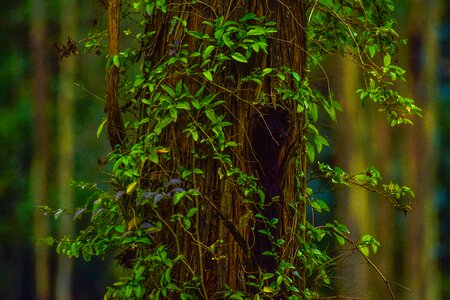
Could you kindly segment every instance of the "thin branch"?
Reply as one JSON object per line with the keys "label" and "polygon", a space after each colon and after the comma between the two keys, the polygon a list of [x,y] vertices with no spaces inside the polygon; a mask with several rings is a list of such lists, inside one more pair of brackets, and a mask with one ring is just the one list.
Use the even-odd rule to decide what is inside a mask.
{"label": "thin branch", "polygon": [[377,266],[363,253],[356,243],[349,238],[347,236],[336,230],[332,230],[337,234],[339,235],[343,238],[357,250],[365,259],[369,264],[377,273],[382,279],[387,287],[389,291],[391,298],[394,300],[396,299],[393,291],[390,285],[391,285],[392,282],[388,280]]}

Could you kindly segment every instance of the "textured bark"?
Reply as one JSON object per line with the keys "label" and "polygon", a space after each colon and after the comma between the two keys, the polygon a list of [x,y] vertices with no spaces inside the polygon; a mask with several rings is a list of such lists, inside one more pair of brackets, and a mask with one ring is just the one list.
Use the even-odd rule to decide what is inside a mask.
{"label": "textured bark", "polygon": [[[108,72],[107,81],[107,93],[105,111],[107,114],[107,121],[108,137],[112,148],[115,150],[117,146],[123,148],[125,137],[125,131],[119,105],[118,96],[119,68],[111,62],[111,66]],[[108,52],[110,59],[119,53],[119,45],[120,15],[120,0],[110,0],[108,3],[108,33],[109,41]]]}
{"label": "textured bark", "polygon": [[[296,247],[294,243],[297,225],[305,220],[304,190],[296,185],[295,178],[299,169],[305,171],[306,162],[302,136],[304,132],[304,118],[295,113],[295,104],[289,100],[282,101],[276,98],[274,88],[278,82],[266,80],[261,87],[246,83],[237,90],[235,83],[255,67],[265,68],[287,66],[302,75],[306,59],[305,28],[305,2],[295,0],[272,1],[228,1],[206,0],[194,6],[187,2],[169,4],[169,13],[162,15],[151,16],[147,31],[158,31],[147,45],[143,45],[145,60],[153,65],[169,54],[174,44],[188,43],[190,50],[198,48],[199,42],[184,34],[179,24],[171,28],[171,20],[174,15],[187,20],[187,27],[192,30],[208,32],[209,28],[202,24],[203,19],[213,20],[222,15],[227,19],[237,20],[250,11],[276,21],[278,32],[269,40],[269,55],[261,53],[252,57],[247,65],[230,62],[219,78],[214,78],[214,85],[207,85],[210,93],[220,92],[219,97],[226,101],[223,112],[232,117],[233,126],[228,127],[226,135],[241,145],[231,153],[233,164],[245,172],[257,176],[266,194],[266,203],[270,203],[265,210],[268,218],[275,217],[280,219],[278,235],[286,240],[286,245],[280,253],[283,259],[290,259],[294,264]],[[246,290],[245,277],[247,273],[256,271],[260,268],[274,271],[274,262],[263,257],[260,252],[268,249],[268,241],[251,229],[255,224],[254,215],[257,211],[254,206],[243,201],[245,197],[230,177],[223,176],[224,168],[213,156],[213,151],[204,145],[195,144],[181,132],[191,120],[187,114],[179,116],[177,122],[164,129],[160,137],[160,144],[171,150],[171,160],[160,162],[158,168],[148,168],[148,179],[141,181],[141,185],[151,187],[159,186],[177,172],[179,165],[188,169],[201,168],[205,175],[194,175],[192,184],[202,195],[193,205],[200,207],[195,226],[199,229],[191,235],[182,230],[176,231],[178,242],[171,236],[161,236],[165,243],[170,245],[174,254],[184,254],[192,269],[203,278],[202,295],[205,299],[218,296],[220,292],[225,290],[225,284],[234,289]],[[208,82],[179,77],[172,80],[172,84],[181,78],[193,92]],[[264,93],[274,105],[270,108],[258,109],[252,104]],[[184,282],[191,272],[181,266],[173,276],[177,282]],[[217,244],[214,255],[203,246],[210,246],[219,240],[224,242]],[[170,207],[164,215],[171,216],[176,208]],[[299,207],[296,213],[289,206],[292,202]],[[228,94],[219,85],[234,92]],[[110,55],[116,50],[110,48]],[[111,84],[109,90],[113,91]],[[197,156],[194,152],[202,154]]]}

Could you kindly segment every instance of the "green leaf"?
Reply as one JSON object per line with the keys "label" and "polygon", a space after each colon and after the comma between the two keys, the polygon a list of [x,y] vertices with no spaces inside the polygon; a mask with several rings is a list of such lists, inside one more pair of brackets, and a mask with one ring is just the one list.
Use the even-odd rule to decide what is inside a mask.
{"label": "green leaf", "polygon": [[213,81],[213,77],[210,71],[211,70],[206,70],[208,71],[204,71],[203,74],[206,79],[210,81]]}
{"label": "green leaf", "polygon": [[256,14],[254,13],[249,13],[245,14],[242,18],[238,19],[242,22],[244,22],[248,20],[252,20],[256,18]]}
{"label": "green leaf", "polygon": [[182,178],[184,179],[190,176],[190,175],[193,173],[189,170],[186,169],[182,171]]}
{"label": "green leaf", "polygon": [[284,75],[281,73],[277,73],[276,75],[280,80],[284,81],[286,79]]}
{"label": "green leaf", "polygon": [[197,98],[198,98],[203,94],[205,87],[202,85],[197,92],[196,92],[194,97]]}
{"label": "green leaf", "polygon": [[251,45],[253,50],[258,53],[260,48],[259,44],[257,43],[255,43]]}
{"label": "green leaf", "polygon": [[192,102],[192,106],[197,110],[201,109],[202,106],[200,102],[193,100]]}
{"label": "green leaf", "polygon": [[125,231],[125,226],[123,225],[117,225],[116,227],[115,225],[115,230],[120,233],[124,233]]}
{"label": "green leaf", "polygon": [[169,110],[169,114],[171,118],[174,118],[172,119],[176,122],[178,115],[178,110],[172,107]]}
{"label": "green leaf", "polygon": [[263,35],[265,34],[265,30],[263,28],[259,27],[258,28],[250,29],[247,33],[248,36],[252,36],[252,35],[254,36]]}
{"label": "green leaf", "polygon": [[161,87],[173,98],[175,98],[176,94],[174,90],[169,86],[165,84],[161,84]]}
{"label": "green leaf", "polygon": [[119,55],[114,55],[113,58],[113,63],[118,69],[120,66],[120,62]]}
{"label": "green leaf", "polygon": [[223,41],[227,47],[231,49],[232,48],[234,47],[235,43],[229,38],[229,34],[226,34],[222,36],[223,40]]}
{"label": "green leaf", "polygon": [[208,45],[210,46],[206,47],[202,54],[203,61],[204,60],[206,60],[210,55],[213,50],[214,50],[215,46],[213,45]]}
{"label": "green leaf", "polygon": [[174,119],[173,118],[169,116],[170,117],[166,117],[158,122],[154,129],[154,132],[159,135],[164,128],[174,121]]}
{"label": "green leaf", "polygon": [[366,246],[360,246],[359,249],[362,254],[367,257],[369,256],[369,248]]}
{"label": "green leaf", "polygon": [[195,167],[192,171],[193,174],[204,174],[203,170],[196,168]]}
{"label": "green leaf", "polygon": [[337,234],[335,234],[335,236],[339,244],[339,245],[343,246],[345,243],[345,239],[341,236]]}
{"label": "green leaf", "polygon": [[205,112],[205,113],[209,120],[210,120],[214,123],[218,123],[219,120],[217,118],[215,114],[214,110],[210,109],[207,109]]}
{"label": "green leaf", "polygon": [[266,68],[262,70],[263,74],[263,75],[267,75],[271,73],[274,69],[272,68]]}
{"label": "green leaf", "polygon": [[181,81],[180,79],[176,85],[176,93],[177,95],[181,95],[183,86],[183,84],[182,80]]}
{"label": "green leaf", "polygon": [[157,153],[155,152],[151,152],[148,157],[148,159],[152,162],[156,164],[159,162],[159,158]]}
{"label": "green leaf", "polygon": [[277,278],[277,281],[276,279],[277,286],[281,286],[282,281],[283,283],[283,278],[280,274]]}
{"label": "green leaf", "polygon": [[386,67],[390,65],[391,61],[391,56],[388,54],[386,54],[383,59],[384,66]]}
{"label": "green leaf", "polygon": [[185,195],[185,192],[178,192],[178,193],[174,195],[173,200],[173,204],[176,205],[178,204]]}
{"label": "green leaf", "polygon": [[188,212],[186,216],[190,218],[194,216],[198,211],[198,208],[196,207],[192,207],[194,208],[191,208]]}
{"label": "green leaf", "polygon": [[375,56],[376,48],[374,45],[370,45],[372,46],[368,46],[368,49],[370,57],[373,58]]}
{"label": "green leaf", "polygon": [[128,185],[126,190],[127,194],[131,194],[134,190],[138,182],[136,181],[132,183],[131,183]]}
{"label": "green leaf", "polygon": [[107,120],[106,116],[100,124],[97,130],[96,135],[98,139],[100,135],[104,126],[107,121]]}
{"label": "green leaf", "polygon": [[184,101],[183,102],[177,103],[175,106],[175,108],[179,109],[190,110],[190,106],[188,102]]}
{"label": "green leaf", "polygon": [[314,162],[315,156],[315,150],[313,146],[308,142],[306,145],[306,150],[308,158],[309,158],[310,162]]}
{"label": "green leaf", "polygon": [[230,56],[235,60],[239,62],[247,63],[248,61],[241,53],[237,52],[234,53]]}
{"label": "green leaf", "polygon": [[199,32],[195,31],[187,30],[186,33],[191,36],[195,38],[200,40],[203,39],[203,34]]}
{"label": "green leaf", "polygon": [[145,79],[143,75],[138,75],[138,77],[137,75],[134,83],[134,87],[140,86],[145,80]]}
{"label": "green leaf", "polygon": [[55,241],[55,239],[54,238],[49,236],[50,237],[45,238],[44,241],[48,246],[52,247]]}

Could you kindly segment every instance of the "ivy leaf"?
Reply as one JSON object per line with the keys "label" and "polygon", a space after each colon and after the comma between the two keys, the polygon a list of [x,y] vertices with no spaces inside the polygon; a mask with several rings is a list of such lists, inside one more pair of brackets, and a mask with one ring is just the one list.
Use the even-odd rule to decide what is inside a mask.
{"label": "ivy leaf", "polygon": [[239,62],[247,63],[248,61],[241,53],[237,52],[234,53],[230,56],[235,60]]}

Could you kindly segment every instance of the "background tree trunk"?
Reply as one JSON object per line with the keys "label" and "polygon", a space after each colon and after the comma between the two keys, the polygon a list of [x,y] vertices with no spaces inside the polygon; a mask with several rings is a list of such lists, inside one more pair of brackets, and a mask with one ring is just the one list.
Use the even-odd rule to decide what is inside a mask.
{"label": "background tree trunk", "polygon": [[[70,210],[73,210],[74,204],[73,190],[70,184],[74,174],[74,144],[73,121],[75,94],[74,86],[75,82],[76,62],[76,57],[62,58],[60,67],[58,99],[57,106],[57,131],[58,153],[57,176],[57,191],[58,207]],[[55,284],[55,292],[57,300],[68,300],[72,299],[72,283],[73,261],[74,260],[62,255],[58,256],[57,270]],[[66,0],[62,0],[60,4],[60,24],[61,28],[60,41],[65,42],[69,37],[73,38],[77,32],[77,12],[78,6],[74,1]],[[74,229],[74,225],[72,216],[62,216],[59,224],[59,236],[72,236]]]}
{"label": "background tree trunk", "polygon": [[[34,238],[33,242],[37,243],[39,239],[49,236],[49,224],[48,217],[44,215],[42,211],[36,208],[36,206],[48,205],[49,192],[48,177],[49,167],[51,154],[50,150],[51,138],[50,140],[49,77],[47,54],[48,48],[47,39],[46,13],[45,6],[41,1],[33,0],[31,3],[30,35],[32,71],[33,75],[33,105],[34,125],[33,129],[34,145],[34,152],[31,170],[31,198],[34,199],[34,215],[33,234]],[[35,258],[35,267],[34,271],[36,291],[36,299],[41,300],[45,300],[50,298],[50,278],[49,249],[47,245],[43,244],[39,244],[35,246],[34,260]]]}
{"label": "background tree trunk", "polygon": [[[439,284],[440,280],[437,268],[437,258],[434,248],[438,241],[438,222],[435,198],[436,170],[437,145],[436,140],[436,103],[438,86],[437,71],[439,52],[437,29],[440,18],[440,1],[412,0],[410,8],[409,29],[407,34],[409,47],[407,56],[410,78],[408,86],[408,93],[424,111],[422,120],[416,120],[413,128],[407,128],[404,134],[408,148],[402,150],[406,153],[405,181],[413,182],[412,187],[417,194],[412,204],[414,208],[408,216],[406,225],[407,233],[405,248],[407,255],[404,264],[404,271],[406,286],[410,287],[412,291],[404,291],[403,295],[404,299],[439,299],[441,294]],[[420,276],[416,270],[422,270]]]}
{"label": "background tree trunk", "polygon": [[[339,85],[335,87],[336,95],[336,100],[342,104],[344,113],[340,115],[337,125],[337,129],[335,137],[335,165],[341,167],[350,174],[356,174],[367,168],[370,157],[370,150],[367,123],[372,111],[362,106],[356,91],[361,84],[359,67],[349,59],[339,58],[336,63],[337,71],[336,76],[342,80],[335,80]],[[369,201],[369,192],[363,188],[355,187],[348,188],[341,186],[336,194],[336,209],[337,219],[348,226],[351,238],[358,242],[362,235],[373,232],[372,228],[371,205]],[[343,293],[365,298],[367,293],[373,292],[370,283],[370,275],[372,271],[363,257],[352,251],[344,253],[345,257],[342,268],[343,286]]]}
{"label": "background tree trunk", "polygon": [[[351,121],[344,120],[344,115],[338,122],[339,129],[336,136],[338,164],[351,173],[358,170],[352,169],[347,161],[354,165],[363,157],[378,168],[384,176],[384,181],[392,180],[411,187],[415,191],[416,195],[411,204],[413,208],[406,217],[394,211],[391,204],[384,199],[374,199],[375,203],[367,203],[367,196],[359,196],[356,187],[350,193],[343,192],[345,198],[338,198],[337,207],[342,221],[349,226],[349,230],[357,234],[371,232],[381,243],[378,254],[372,257],[388,279],[402,286],[393,286],[395,292],[402,299],[440,299],[441,295],[440,279],[437,265],[436,246],[438,242],[438,220],[436,212],[435,178],[437,157],[435,107],[437,95],[437,60],[439,48],[437,44],[437,24],[439,23],[440,1],[430,1],[414,0],[401,3],[403,12],[410,15],[402,20],[409,22],[409,30],[399,35],[408,37],[408,46],[401,49],[399,66],[406,66],[407,82],[401,89],[401,94],[414,99],[424,112],[423,119],[415,118],[413,126],[404,126],[391,128],[387,125],[384,116],[375,116],[365,115],[364,111],[375,109],[369,106],[356,112],[350,112],[357,107],[358,100],[355,94],[350,108],[345,105],[352,95],[338,97],[344,89],[354,93],[356,89],[352,84],[356,70],[349,71],[345,65],[341,67],[342,88],[337,89],[337,99],[343,103],[345,113],[351,114]],[[369,292],[369,299],[387,298],[385,285],[371,269],[368,277],[363,270],[355,272],[359,267],[367,270],[368,266],[359,266],[357,262],[350,260],[353,267],[344,272],[344,288],[346,292],[353,287]],[[367,123],[370,118],[376,124],[368,130],[361,122]],[[351,212],[351,202],[358,208]],[[361,149],[365,154],[357,152]],[[426,270],[425,273],[417,270]],[[356,141],[356,145],[351,142]]]}

